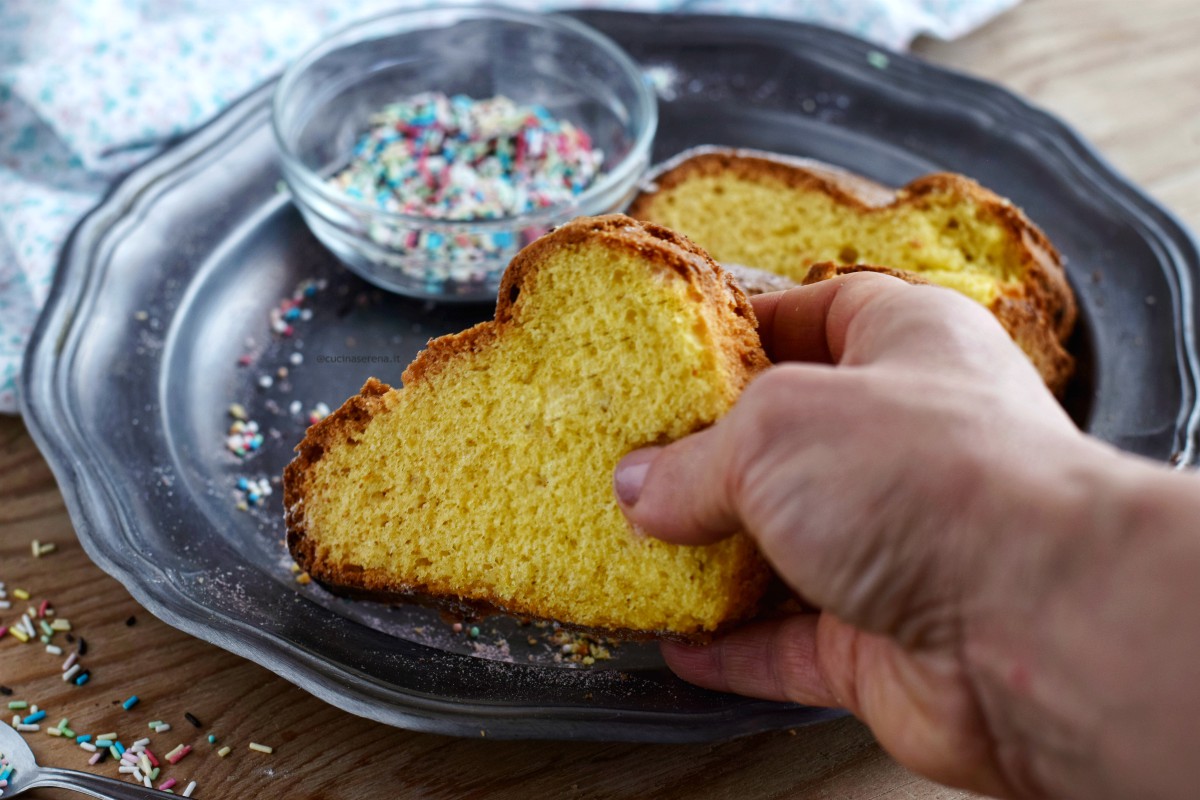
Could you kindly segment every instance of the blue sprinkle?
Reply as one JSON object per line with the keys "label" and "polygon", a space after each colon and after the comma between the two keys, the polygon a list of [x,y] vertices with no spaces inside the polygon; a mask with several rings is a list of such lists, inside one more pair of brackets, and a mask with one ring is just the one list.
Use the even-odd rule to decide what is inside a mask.
{"label": "blue sprinkle", "polygon": [[[112,747],[116,749],[119,755],[118,757],[124,755],[125,752],[125,748],[120,741],[116,741],[112,743]],[[136,696],[132,699],[136,700]]]}
{"label": "blue sprinkle", "polygon": [[129,710],[139,702],[139,699],[137,695],[133,695],[125,701],[122,705],[125,710]]}
{"label": "blue sprinkle", "polygon": [[47,713],[45,710],[40,710],[23,718],[23,724],[34,724],[46,717]]}
{"label": "blue sprinkle", "polygon": [[239,490],[246,491],[249,487],[249,483],[246,478],[238,478],[237,487]]}

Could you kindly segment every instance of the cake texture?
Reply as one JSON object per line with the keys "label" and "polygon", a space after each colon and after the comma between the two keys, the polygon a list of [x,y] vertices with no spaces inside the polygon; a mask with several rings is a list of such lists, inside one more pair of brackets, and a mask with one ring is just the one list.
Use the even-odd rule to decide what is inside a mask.
{"label": "cake texture", "polygon": [[881,265],[900,274],[912,273],[930,282],[957,290],[988,307],[1029,357],[1051,389],[1061,392],[1075,365],[1064,344],[1075,324],[1076,305],[1057,250],[1017,206],[967,178],[946,172],[924,176],[897,190],[818,162],[753,151],[701,148],[683,154],[655,173],[631,205],[629,215],[668,227],[690,237],[718,261],[747,265],[804,283],[813,265],[829,261],[836,269],[819,273],[830,278],[840,266]]}
{"label": "cake texture", "polygon": [[619,215],[577,219],[521,250],[503,276],[494,320],[431,342],[402,375],[403,388],[394,389],[372,379],[337,411],[309,429],[284,477],[288,548],[300,567],[335,591],[384,599],[419,599],[454,608],[493,611],[627,636],[661,636],[697,641],[754,612],[770,575],[749,538],[739,535],[704,548],[673,545],[640,535],[622,516],[612,491],[612,473],[620,458],[638,447],[669,442],[711,424],[730,408],[749,379],[769,365],[756,334],[756,319],[743,293],[703,251],[672,231]]}

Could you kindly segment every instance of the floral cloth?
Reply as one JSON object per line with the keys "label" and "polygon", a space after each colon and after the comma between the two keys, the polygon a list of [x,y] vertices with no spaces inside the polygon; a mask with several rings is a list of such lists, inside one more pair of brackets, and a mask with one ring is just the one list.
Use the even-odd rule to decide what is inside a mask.
{"label": "floral cloth", "polygon": [[[294,3],[287,0],[0,0],[0,413],[15,413],[17,376],[23,350],[47,293],[59,252],[70,230],[121,174],[219,112],[226,105],[280,71],[289,60],[333,28],[393,8],[425,4],[411,0],[343,0]],[[755,15],[822,22],[894,49],[903,49],[920,33],[949,39],[960,35],[1016,4],[1017,0],[628,0],[622,3],[510,0],[509,5],[530,9],[610,6],[624,10]]]}

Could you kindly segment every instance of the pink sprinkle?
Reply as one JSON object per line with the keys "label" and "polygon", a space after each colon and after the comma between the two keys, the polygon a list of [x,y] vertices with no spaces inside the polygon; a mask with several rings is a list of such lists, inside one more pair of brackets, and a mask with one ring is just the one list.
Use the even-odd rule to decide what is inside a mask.
{"label": "pink sprinkle", "polygon": [[7,632],[9,627],[5,626],[0,626],[0,637],[4,636]]}
{"label": "pink sprinkle", "polygon": [[151,751],[147,747],[143,752],[148,758],[152,765],[152,766],[159,767],[159,761]]}
{"label": "pink sprinkle", "polygon": [[174,753],[166,759],[172,764],[176,764],[189,753],[191,752],[192,748],[190,745],[185,745],[182,749]]}
{"label": "pink sprinkle", "polygon": [[123,754],[121,760],[130,764],[135,765],[138,763],[138,757],[131,752],[127,751],[127,752]]}
{"label": "pink sprinkle", "polygon": [[88,762],[90,766],[97,764],[105,751],[101,750],[97,750],[97,752],[92,755]]}
{"label": "pink sprinkle", "polygon": [[173,778],[169,778],[163,782],[158,786],[158,789],[164,791],[171,788],[176,785],[177,781]]}
{"label": "pink sprinkle", "polygon": [[243,366],[248,366],[252,363],[253,359],[250,355],[243,355],[238,359],[238,363]]}
{"label": "pink sprinkle", "polygon": [[39,606],[38,611],[38,617],[43,619],[46,615],[46,612],[49,606],[48,600],[42,600]]}

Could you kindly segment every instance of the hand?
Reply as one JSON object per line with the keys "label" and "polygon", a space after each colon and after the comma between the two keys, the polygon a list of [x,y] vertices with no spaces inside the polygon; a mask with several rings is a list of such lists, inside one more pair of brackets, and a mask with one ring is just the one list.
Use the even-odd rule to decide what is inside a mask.
{"label": "hand", "polygon": [[[1024,357],[987,310],[947,289],[909,285],[885,275],[860,274],[753,299],[763,345],[777,364],[752,382],[731,412],[712,427],[668,446],[633,452],[620,463],[614,485],[627,517],[650,535],[678,543],[701,545],[743,530],[753,537],[776,572],[821,613],[753,623],[701,648],[664,643],[666,662],[683,678],[706,687],[764,698],[846,707],[867,723],[887,750],[903,764],[937,780],[991,794],[1037,796],[1053,790],[1033,734],[1040,701],[1013,701],[1030,682],[1002,645],[1058,596],[1060,569],[1076,538],[1066,535],[1079,520],[1074,496],[1054,493],[1066,478],[1091,487],[1096,464],[1120,458],[1076,429]],[[973,652],[990,654],[987,669],[976,669]]]}

